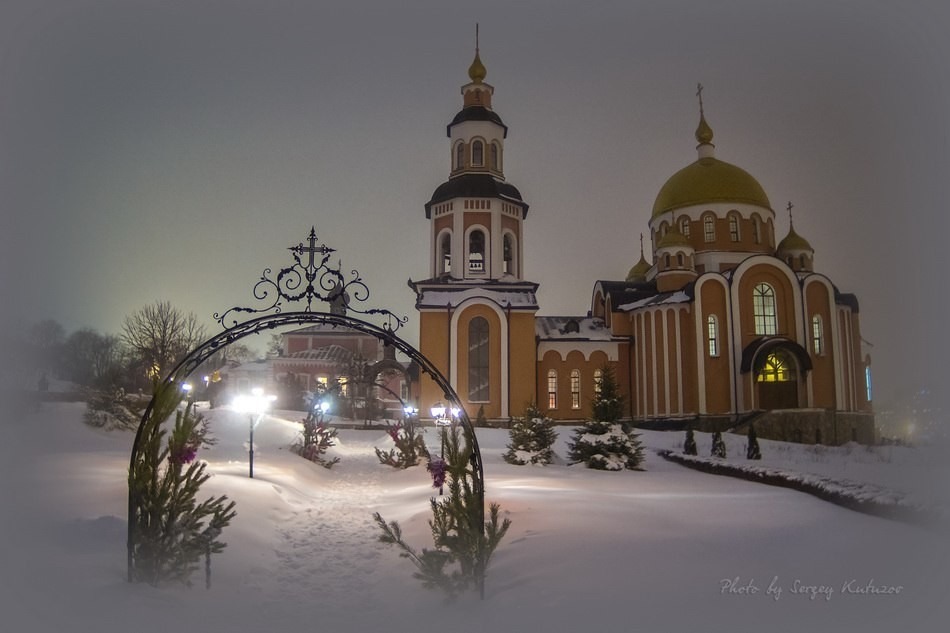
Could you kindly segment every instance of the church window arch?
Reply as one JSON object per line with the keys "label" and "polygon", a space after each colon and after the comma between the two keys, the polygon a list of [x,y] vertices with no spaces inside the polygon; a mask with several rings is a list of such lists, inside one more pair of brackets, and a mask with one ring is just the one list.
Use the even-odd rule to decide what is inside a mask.
{"label": "church window arch", "polygon": [[704,241],[707,242],[714,242],[716,238],[715,223],[715,219],[712,214],[708,214],[703,217]]}
{"label": "church window arch", "polygon": [[479,229],[473,229],[468,236],[468,269],[470,273],[484,273],[486,269],[485,265],[486,261],[486,242],[484,230]]}
{"label": "church window arch", "polygon": [[677,264],[678,268],[683,268],[684,266],[684,257],[683,253],[678,253],[677,256]]}
{"label": "church window arch", "polygon": [[664,268],[668,270],[669,269],[671,268],[671,255],[668,253],[664,255]]}
{"label": "church window arch", "polygon": [[516,253],[516,244],[514,236],[511,232],[505,232],[503,236],[503,273],[517,276],[516,264],[517,260]]}
{"label": "church window arch", "polygon": [[553,369],[549,369],[547,376],[548,409],[557,409],[557,371]]}
{"label": "church window arch", "polygon": [[581,378],[579,369],[573,369],[570,374],[571,398],[571,408],[576,410],[581,408]]}
{"label": "church window arch", "polygon": [[753,240],[755,244],[761,244],[760,225],[760,220],[757,215],[753,215],[751,219],[752,221],[752,234]]}
{"label": "church window arch", "polygon": [[807,262],[806,255],[804,254],[800,254],[799,259],[800,268],[804,270],[807,266]]}
{"label": "church window arch", "polygon": [[487,319],[478,315],[469,322],[468,331],[468,382],[469,402],[489,402],[490,385],[489,378],[489,325]]}
{"label": "church window arch", "polygon": [[739,223],[739,217],[737,213],[731,213],[729,216],[729,224],[730,240],[733,242],[740,242]]}
{"label": "church window arch", "polygon": [[816,313],[812,318],[812,330],[813,350],[816,355],[823,355],[825,347],[822,317]]}
{"label": "church window arch", "polygon": [[680,220],[680,231],[683,236],[688,238],[690,234],[690,223],[689,218],[685,217]]}
{"label": "church window arch", "polygon": [[440,274],[447,274],[451,273],[451,231],[443,231],[439,237],[439,256],[438,265]]}
{"label": "church window arch", "polygon": [[711,314],[707,318],[707,331],[708,353],[709,357],[718,357],[720,353],[719,326],[717,317]]}
{"label": "church window arch", "polygon": [[493,141],[490,146],[490,168],[496,171],[501,171],[501,155],[500,148],[499,144],[495,141]]}
{"label": "church window arch", "polygon": [[472,142],[472,166],[477,167],[481,167],[484,162],[484,143],[480,140],[476,140]]}
{"label": "church window arch", "polygon": [[771,285],[764,283],[759,283],[753,287],[753,317],[755,334],[761,336],[771,336],[777,334],[777,314],[776,307],[775,292]]}
{"label": "church window arch", "polygon": [[764,364],[757,377],[757,382],[788,382],[796,379],[796,374],[794,361],[790,357],[788,353],[781,349],[777,349],[769,353]]}
{"label": "church window arch", "polygon": [[465,153],[464,148],[464,144],[462,141],[458,141],[455,146],[455,169],[458,170],[464,168],[464,159]]}

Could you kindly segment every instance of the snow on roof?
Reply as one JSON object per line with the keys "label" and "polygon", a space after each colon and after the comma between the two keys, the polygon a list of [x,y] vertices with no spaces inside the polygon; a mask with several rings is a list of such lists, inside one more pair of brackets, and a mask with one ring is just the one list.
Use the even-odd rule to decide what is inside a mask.
{"label": "snow on roof", "polygon": [[492,301],[503,308],[510,307],[514,309],[539,308],[535,292],[530,290],[491,290],[480,287],[457,290],[423,290],[418,294],[417,308],[444,308],[448,306],[454,308],[470,298],[484,298]]}
{"label": "snow on roof", "polygon": [[282,360],[287,359],[321,361],[344,362],[351,360],[355,356],[353,352],[341,346],[334,344],[317,348],[302,350],[293,353],[283,357]]}
{"label": "snow on roof", "polygon": [[544,316],[535,318],[536,333],[539,338],[545,340],[594,340],[601,341],[612,340],[612,335],[609,329],[605,327],[603,320],[598,318],[563,316]]}
{"label": "snow on roof", "polygon": [[683,291],[675,291],[677,292],[660,294],[627,304],[620,305],[617,309],[621,311],[629,311],[644,307],[658,305],[690,302],[691,300],[688,294]]}

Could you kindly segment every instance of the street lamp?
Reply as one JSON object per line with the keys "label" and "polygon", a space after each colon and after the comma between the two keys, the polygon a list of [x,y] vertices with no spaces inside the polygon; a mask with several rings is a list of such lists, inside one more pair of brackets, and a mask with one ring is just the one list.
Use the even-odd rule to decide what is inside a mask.
{"label": "street lamp", "polygon": [[249,477],[253,479],[254,453],[254,428],[258,424],[273,401],[277,399],[275,395],[264,395],[262,388],[254,388],[251,394],[243,394],[238,396],[233,400],[232,405],[235,411],[249,414]]}
{"label": "street lamp", "polygon": [[[460,409],[454,406],[447,410],[446,406],[442,402],[438,402],[429,409],[436,426],[440,427],[441,448],[440,453],[440,459],[444,469],[444,456],[446,440],[446,427],[452,426],[460,413]],[[443,495],[443,489],[440,485],[438,494]]]}

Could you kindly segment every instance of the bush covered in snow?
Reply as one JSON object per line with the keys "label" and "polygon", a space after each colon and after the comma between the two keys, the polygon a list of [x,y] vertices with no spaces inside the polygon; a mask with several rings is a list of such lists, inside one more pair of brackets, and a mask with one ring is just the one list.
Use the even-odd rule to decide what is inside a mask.
{"label": "bush covered in snow", "polygon": [[387,431],[395,446],[387,452],[375,447],[376,454],[381,463],[395,468],[404,469],[418,464],[424,459],[429,459],[429,454],[418,425],[409,418],[404,421],[388,425]]}
{"label": "bush covered in snow", "polygon": [[139,399],[130,398],[122,388],[103,391],[91,391],[87,399],[87,409],[83,418],[84,422],[91,426],[108,430],[130,430],[138,427],[142,411],[142,404]]}
{"label": "bush covered in snow", "polygon": [[714,434],[712,439],[711,456],[725,459],[727,455],[726,445],[722,437],[721,432],[717,431]]}
{"label": "bush covered in snow", "polygon": [[552,420],[542,414],[535,404],[528,406],[523,416],[514,421],[509,432],[510,443],[506,446],[508,450],[502,456],[507,463],[516,465],[537,464],[547,465],[551,463],[555,456],[552,447],[557,438],[557,434]]}
{"label": "bush covered in snow", "polygon": [[327,425],[320,414],[311,411],[306,418],[302,420],[303,430],[299,440],[291,446],[291,451],[310,461],[321,465],[329,469],[341,460],[337,457],[329,459],[324,457],[327,450],[336,444],[337,430]]}
{"label": "bush covered in snow", "polygon": [[584,463],[589,468],[614,471],[626,469],[640,470],[644,459],[643,448],[638,436],[619,422],[623,409],[623,399],[619,391],[613,372],[609,367],[604,367],[599,390],[592,401],[592,418],[576,430],[573,438],[568,447],[568,457],[572,463]]}

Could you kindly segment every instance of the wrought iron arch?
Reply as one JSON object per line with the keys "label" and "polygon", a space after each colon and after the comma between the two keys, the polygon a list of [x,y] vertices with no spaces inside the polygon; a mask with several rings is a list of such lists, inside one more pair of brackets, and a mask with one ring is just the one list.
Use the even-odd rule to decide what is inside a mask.
{"label": "wrought iron arch", "polygon": [[[315,230],[311,229],[307,245],[302,244],[290,248],[296,264],[279,271],[274,279],[269,278],[272,269],[266,269],[254,288],[254,298],[270,304],[260,308],[234,307],[214,317],[225,330],[208,339],[192,351],[156,385],[155,393],[143,413],[132,445],[129,472],[133,472],[139,458],[143,432],[155,410],[157,393],[182,383],[215,352],[246,337],[285,326],[321,324],[347,328],[373,336],[406,355],[441,388],[447,401],[456,404],[460,411],[458,419],[472,445],[471,461],[474,492],[478,499],[480,528],[484,529],[484,483],[483,464],[473,425],[449,381],[428,358],[394,332],[409,320],[399,317],[388,310],[371,308],[361,309],[351,305],[351,300],[364,301],[369,297],[368,289],[355,269],[348,281],[339,268],[328,265],[329,256],[334,250],[323,245],[317,246]],[[129,487],[127,556],[129,582],[134,579],[135,552],[138,503],[130,480]],[[382,316],[383,326],[347,315],[348,310],[364,315]],[[303,302],[307,303],[303,311],[283,312],[283,302]],[[329,312],[313,311],[312,305],[316,299],[330,305]],[[262,314],[239,322],[232,315],[241,313]],[[317,264],[316,254],[323,256]]]}

